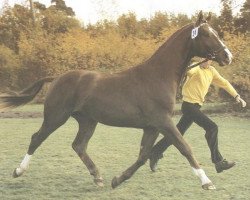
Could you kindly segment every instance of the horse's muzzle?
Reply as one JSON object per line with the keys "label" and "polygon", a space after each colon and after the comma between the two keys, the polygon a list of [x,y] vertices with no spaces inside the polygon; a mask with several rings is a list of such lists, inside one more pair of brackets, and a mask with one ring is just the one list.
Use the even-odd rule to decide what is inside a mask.
{"label": "horse's muzzle", "polygon": [[219,56],[218,54],[217,61],[221,67],[222,66],[223,66],[231,64],[233,56],[232,55],[230,51],[226,48],[227,49],[223,49],[225,50],[221,52]]}

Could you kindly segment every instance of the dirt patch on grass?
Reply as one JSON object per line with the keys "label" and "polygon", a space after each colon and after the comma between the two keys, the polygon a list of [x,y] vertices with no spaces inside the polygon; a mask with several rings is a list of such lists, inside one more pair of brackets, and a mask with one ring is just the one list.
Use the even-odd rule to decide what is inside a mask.
{"label": "dirt patch on grass", "polygon": [[39,118],[43,117],[43,113],[41,112],[21,112],[13,111],[10,111],[6,112],[0,112],[0,118],[19,118],[23,119],[30,118]]}

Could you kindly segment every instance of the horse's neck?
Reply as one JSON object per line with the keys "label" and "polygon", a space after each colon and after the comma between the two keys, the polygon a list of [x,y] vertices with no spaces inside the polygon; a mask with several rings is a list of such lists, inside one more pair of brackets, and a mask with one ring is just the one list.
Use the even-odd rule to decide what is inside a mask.
{"label": "horse's neck", "polygon": [[191,36],[191,30],[192,26],[189,25],[170,37],[168,41],[163,44],[147,62],[149,67],[150,66],[151,66],[153,70],[158,72],[158,74],[161,74],[164,79],[169,79],[167,80],[175,81],[178,85],[183,74],[187,66],[191,59],[191,52],[192,42],[190,38]]}

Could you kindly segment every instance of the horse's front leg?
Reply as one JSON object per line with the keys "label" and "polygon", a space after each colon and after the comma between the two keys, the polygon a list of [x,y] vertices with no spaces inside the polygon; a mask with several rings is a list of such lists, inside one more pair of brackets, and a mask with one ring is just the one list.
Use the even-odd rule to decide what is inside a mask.
{"label": "horse's front leg", "polygon": [[196,159],[193,154],[192,150],[188,143],[185,141],[183,137],[174,124],[171,118],[169,118],[164,122],[164,126],[159,127],[160,130],[163,135],[169,139],[174,146],[179,150],[182,155],[186,157],[190,164],[195,175],[198,176],[201,181],[202,187],[203,189],[208,190],[216,189],[212,182],[211,181],[206,175],[203,169],[201,169]]}
{"label": "horse's front leg", "polygon": [[146,129],[144,129],[144,131],[141,143],[140,152],[139,156],[136,162],[130,167],[125,171],[124,171],[120,177],[114,177],[112,181],[112,188],[114,188],[121,184],[124,181],[130,178],[141,166],[145,164],[145,163],[149,157],[150,153],[155,141],[157,138],[159,134],[159,133],[156,129],[148,128]]}

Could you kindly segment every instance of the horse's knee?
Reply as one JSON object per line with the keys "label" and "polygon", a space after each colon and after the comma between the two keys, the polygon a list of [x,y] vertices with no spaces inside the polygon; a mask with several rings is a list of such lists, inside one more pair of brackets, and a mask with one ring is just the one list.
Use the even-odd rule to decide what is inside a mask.
{"label": "horse's knee", "polygon": [[137,162],[139,166],[141,166],[145,164],[146,163],[146,159],[139,159]]}
{"label": "horse's knee", "polygon": [[148,155],[143,155],[139,157],[137,161],[137,164],[140,166],[144,165],[149,157]]}

